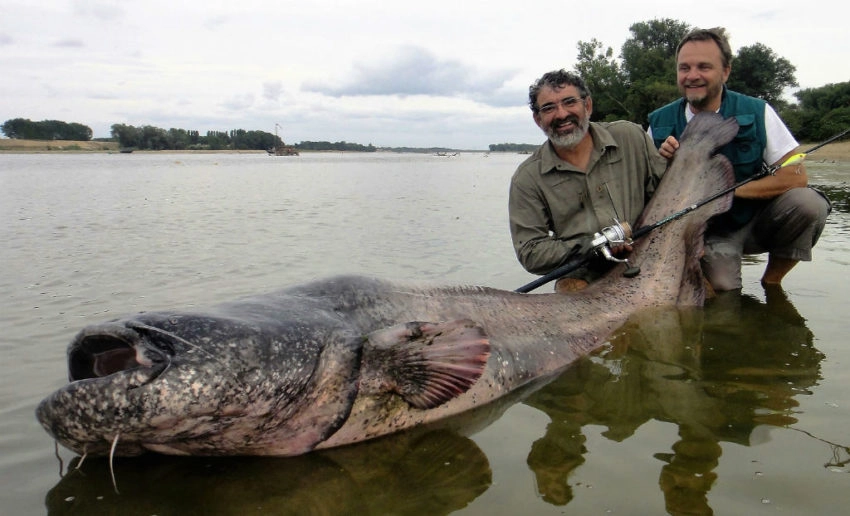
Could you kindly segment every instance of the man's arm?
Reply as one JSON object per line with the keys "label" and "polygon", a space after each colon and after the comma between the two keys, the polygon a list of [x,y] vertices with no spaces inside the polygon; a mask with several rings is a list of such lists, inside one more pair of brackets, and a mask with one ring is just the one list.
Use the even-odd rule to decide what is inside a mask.
{"label": "man's arm", "polygon": [[[793,188],[804,187],[808,184],[806,169],[802,161],[795,164],[781,168],[774,174],[752,182],[736,189],[735,196],[748,199],[770,199],[778,196]],[[773,166],[778,166],[794,155],[798,144],[785,124],[770,105],[766,105],[764,114],[767,137],[767,146],[764,153],[764,161],[769,163]],[[779,159],[775,159],[778,154],[783,154]]]}
{"label": "man's arm", "polygon": [[[734,195],[740,198],[751,199],[770,199],[778,196],[793,188],[804,187],[808,184],[806,169],[802,161],[798,163],[784,167],[778,169],[774,175],[770,175],[748,183],[736,189]],[[782,163],[789,158],[794,155],[793,149],[775,163],[774,166]]]}
{"label": "man's arm", "polygon": [[565,263],[573,254],[579,250],[586,239],[563,240],[554,237],[550,234],[547,216],[548,211],[542,199],[527,187],[512,180],[509,195],[509,219],[511,235],[517,258],[526,270],[534,274],[545,274]]}

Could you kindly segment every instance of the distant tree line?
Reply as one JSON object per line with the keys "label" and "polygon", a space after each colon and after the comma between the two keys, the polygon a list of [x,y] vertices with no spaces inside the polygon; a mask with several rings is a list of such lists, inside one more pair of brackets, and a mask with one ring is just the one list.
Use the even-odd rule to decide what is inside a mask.
{"label": "distant tree line", "polygon": [[242,129],[227,131],[208,131],[202,136],[199,131],[172,128],[167,130],[149,125],[139,127],[122,124],[113,124],[111,128],[111,137],[118,142],[121,147],[143,150],[267,150],[283,143],[280,138],[273,134],[262,131],[247,131]]}
{"label": "distant tree line", "polygon": [[68,123],[56,120],[46,120],[38,122],[34,122],[28,119],[17,118],[5,121],[0,128],[6,137],[16,139],[49,140],[63,140],[90,141],[93,133],[90,127],[77,123]]}
{"label": "distant tree line", "polygon": [[399,153],[422,154],[424,153],[431,154],[454,152],[458,151],[458,149],[443,147],[408,147],[381,147],[380,150],[385,151]]}
{"label": "distant tree line", "polygon": [[[202,136],[198,131],[179,129],[166,130],[150,126],[137,127],[121,124],[114,124],[111,128],[112,137],[123,147],[144,150],[269,150],[285,145],[280,137],[264,131],[247,131],[242,129],[227,131],[208,131]],[[371,143],[367,146],[343,141],[334,143],[323,141],[316,142],[304,141],[293,146],[299,150],[326,151],[330,150],[343,151],[373,152],[377,150]]]}
{"label": "distant tree line", "polygon": [[[117,141],[122,148],[130,148],[140,150],[271,150],[285,145],[279,136],[262,131],[240,129],[227,131],[208,131],[203,135],[198,131],[172,128],[168,130],[149,125],[137,126],[122,124],[112,124],[110,140]],[[0,128],[8,138],[16,139],[88,141],[92,139],[92,129],[81,124],[50,120],[38,122],[18,118],[5,121]],[[303,141],[293,146],[298,150],[374,152],[378,149],[371,144],[365,145],[343,141],[338,142],[318,141]]]}
{"label": "distant tree line", "polygon": [[333,143],[326,141],[318,141],[314,142],[310,141],[303,141],[293,146],[299,150],[322,151],[345,151],[368,152],[375,152],[378,150],[371,143],[365,146],[361,144],[352,143],[343,141]]}
{"label": "distant tree line", "polygon": [[540,144],[528,144],[506,143],[502,143],[500,144],[490,144],[488,149],[492,152],[533,152]]}

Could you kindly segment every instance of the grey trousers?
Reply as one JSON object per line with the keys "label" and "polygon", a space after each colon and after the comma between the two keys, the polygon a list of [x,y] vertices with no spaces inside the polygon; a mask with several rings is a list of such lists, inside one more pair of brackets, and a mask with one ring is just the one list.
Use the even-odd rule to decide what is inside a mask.
{"label": "grey trousers", "polygon": [[743,255],[768,253],[776,257],[809,262],[812,258],[812,249],[822,233],[826,219],[832,208],[825,195],[818,190],[808,187],[791,189],[772,200],[745,225],[735,230],[710,229],[705,235],[705,254],[702,260],[703,273],[716,291],[742,289],[741,266]]}

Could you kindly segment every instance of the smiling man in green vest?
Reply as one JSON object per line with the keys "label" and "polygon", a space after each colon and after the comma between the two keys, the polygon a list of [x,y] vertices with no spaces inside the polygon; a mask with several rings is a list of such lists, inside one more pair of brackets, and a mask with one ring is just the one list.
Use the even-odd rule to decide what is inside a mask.
{"label": "smiling man in green vest", "polygon": [[[769,253],[767,266],[761,279],[763,285],[780,285],[783,278],[800,261],[811,261],[813,247],[821,234],[830,208],[829,202],[823,194],[809,187],[805,166],[800,163],[780,168],[775,173],[736,188],[731,210],[711,220],[706,234],[703,268],[709,282],[716,291],[741,289],[741,263],[743,255]],[[772,107],[762,100],[728,90],[725,84],[731,71],[732,53],[723,28],[693,30],[677,46],[677,84],[683,97],[649,114],[649,132],[663,157],[672,159],[678,147],[678,140],[689,120],[699,111],[718,112],[725,117],[736,117],[740,127],[738,135],[719,151],[732,162],[737,182],[762,172],[762,167],[780,164],[793,155],[798,143]]]}

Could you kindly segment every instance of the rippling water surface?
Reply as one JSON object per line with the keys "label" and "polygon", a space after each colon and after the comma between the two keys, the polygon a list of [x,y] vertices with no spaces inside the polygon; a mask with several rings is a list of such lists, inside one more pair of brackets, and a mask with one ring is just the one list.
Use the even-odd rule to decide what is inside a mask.
{"label": "rippling water surface", "polygon": [[453,157],[383,154],[310,154],[288,158],[251,154],[133,154],[0,154],[0,512],[7,514],[391,514],[664,514],[831,514],[845,506],[850,476],[850,386],[846,279],[850,262],[850,164],[810,162],[811,181],[829,193],[836,206],[812,262],[802,264],[787,278],[784,290],[766,292],[757,284],[764,264],[756,259],[745,265],[745,292],[716,300],[701,310],[661,310],[637,315],[601,349],[489,425],[467,436],[449,432],[401,436],[291,459],[186,459],[153,456],[115,461],[119,494],[114,492],[107,461],[88,458],[77,471],[73,453],[58,450],[32,415],[39,400],[66,382],[65,345],[81,327],[131,312],[205,305],[337,273],[360,273],[394,279],[515,288],[533,279],[515,262],[507,228],[506,202],[509,177],[524,155],[468,153]]}

